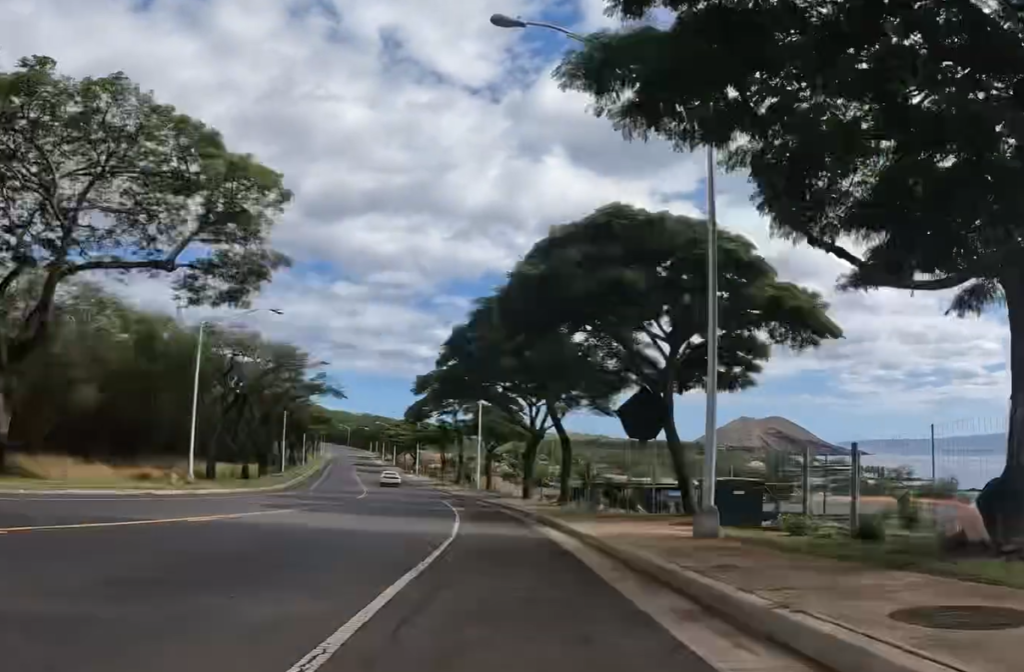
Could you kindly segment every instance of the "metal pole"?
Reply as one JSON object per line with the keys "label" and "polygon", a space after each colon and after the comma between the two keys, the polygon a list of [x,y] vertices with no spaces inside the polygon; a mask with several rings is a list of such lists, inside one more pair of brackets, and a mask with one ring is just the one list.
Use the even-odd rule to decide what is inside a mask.
{"label": "metal pole", "polygon": [[828,454],[824,454],[824,460],[825,464],[824,471],[825,480],[823,495],[823,509],[822,514],[823,516],[827,515],[827,500],[830,486]]}
{"label": "metal pole", "polygon": [[811,449],[809,445],[805,443],[802,470],[802,512],[804,516],[812,515],[811,502],[811,482],[810,477]]}
{"label": "metal pole", "polygon": [[931,460],[931,477],[933,485],[936,481],[936,464],[935,441],[935,424],[930,424],[930,438]]}
{"label": "metal pole", "polygon": [[719,513],[715,505],[715,490],[717,447],[716,427],[717,421],[718,337],[717,264],[717,229],[715,201],[715,176],[714,149],[709,145],[706,150],[706,188],[708,236],[707,265],[708,283],[707,306],[708,315],[707,336],[707,349],[708,363],[706,379],[706,406],[702,500],[702,513],[699,525],[695,519],[694,536],[705,537],[718,537],[720,533]]}
{"label": "metal pole", "polygon": [[420,460],[420,444],[418,443],[416,444],[415,465],[415,472],[418,476],[420,472],[420,466],[419,468]]}
{"label": "metal pole", "polygon": [[346,445],[349,446],[351,445],[351,427],[347,428],[347,434]]}
{"label": "metal pole", "polygon": [[301,460],[302,464],[306,464],[306,442],[307,436],[305,431],[302,436],[302,445]]}
{"label": "metal pole", "polygon": [[284,473],[286,462],[285,458],[286,446],[286,439],[287,423],[288,413],[285,409],[282,429],[281,452],[281,472]]}
{"label": "metal pole", "polygon": [[851,447],[850,504],[850,530],[851,536],[856,536],[859,527],[860,481],[860,455],[857,442],[852,442]]}
{"label": "metal pole", "polygon": [[199,389],[200,373],[203,335],[205,326],[205,322],[200,322],[197,342],[192,411],[190,442],[188,458],[188,463],[187,480],[190,482],[194,481],[195,446],[196,442],[197,412]]}
{"label": "metal pole", "polygon": [[476,486],[479,490],[481,486],[481,470],[482,448],[482,424],[483,400],[478,400],[478,425],[477,448],[476,471]]}

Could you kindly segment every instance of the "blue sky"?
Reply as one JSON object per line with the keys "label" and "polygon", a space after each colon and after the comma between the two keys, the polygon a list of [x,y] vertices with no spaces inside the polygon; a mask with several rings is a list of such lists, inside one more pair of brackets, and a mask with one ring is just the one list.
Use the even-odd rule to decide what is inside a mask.
{"label": "blue sky", "polygon": [[[439,345],[475,299],[502,282],[506,271],[551,225],[573,220],[612,200],[693,215],[704,210],[703,156],[674,153],[662,142],[626,143],[605,121],[591,116],[585,96],[559,91],[548,75],[569,41],[545,30],[500,30],[487,22],[494,11],[555,22],[582,33],[613,25],[599,0],[387,0],[363,4],[320,0],[89,0],[0,0],[0,67],[25,54],[51,54],[64,72],[80,77],[123,70],[146,90],[221,130],[230,148],[251,153],[283,173],[297,198],[273,233],[273,244],[297,261],[256,300],[256,306],[282,308],[286,315],[253,314],[252,325],[270,337],[291,340],[331,363],[331,373],[349,392],[341,408],[398,417],[412,400],[409,389],[415,375],[429,370]],[[751,206],[745,175],[718,176],[719,225],[750,237],[784,278],[812,287],[826,296],[847,338],[801,356],[777,351],[755,390],[719,397],[720,423],[744,416],[784,415],[829,440],[927,437],[931,422],[946,426],[959,418],[1006,419],[1006,323],[998,309],[979,319],[960,320],[942,315],[950,295],[885,291],[839,294],[833,288],[845,265],[823,253],[771,238],[766,223]],[[165,279],[134,279],[112,286],[139,306],[174,311]],[[703,434],[703,395],[681,397],[676,417],[683,438]],[[577,430],[621,435],[616,420],[578,414],[568,424]],[[187,311],[187,321],[207,316],[203,311]]]}

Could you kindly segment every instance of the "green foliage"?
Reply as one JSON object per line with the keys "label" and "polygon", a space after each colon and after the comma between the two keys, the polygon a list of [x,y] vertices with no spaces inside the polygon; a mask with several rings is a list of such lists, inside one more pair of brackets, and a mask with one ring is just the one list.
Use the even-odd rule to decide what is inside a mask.
{"label": "green foliage", "polygon": [[[118,299],[88,284],[73,283],[58,298],[54,328],[43,346],[9,372],[16,380],[10,437],[28,450],[63,452],[86,457],[128,458],[187,454],[197,334],[178,325],[172,318],[133,310]],[[244,462],[257,461],[266,466],[280,436],[283,412],[289,412],[289,434],[294,454],[300,449],[302,432],[317,433],[319,412],[314,399],[344,394],[327,380],[307,354],[288,344],[264,341],[253,333],[210,326],[206,330],[202,355],[198,425],[198,453],[216,470],[217,461]]]}
{"label": "green foliage", "polygon": [[[0,332],[0,375],[39,347],[50,324],[60,284],[88,271],[171,273],[179,298],[186,304],[244,306],[252,294],[289,260],[266,246],[271,226],[291,198],[279,174],[258,163],[252,156],[230,153],[218,132],[158,102],[121,73],[78,80],[58,74],[55,61],[42,55],[21,59],[13,72],[0,73],[0,305],[4,305],[7,320]],[[9,392],[9,381],[0,380],[0,393]]]}
{"label": "green foliage", "polygon": [[[527,340],[513,336],[512,327],[519,315],[506,312],[497,297],[487,297],[479,301],[466,323],[457,326],[444,344],[433,371],[417,378],[412,392],[422,396],[406,412],[406,419],[416,422],[447,417],[456,425],[460,417],[475,414],[477,402],[481,400],[494,410],[490,412],[497,434],[513,440],[522,438],[526,444],[522,457],[524,497],[528,497],[535,477],[534,468],[539,443],[552,426],[561,429],[561,420],[568,413],[583,406],[608,415],[612,398],[623,386],[626,380],[615,367],[609,367],[598,351],[572,339],[569,334],[555,330],[535,339]],[[567,489],[569,471],[564,469],[563,494]],[[475,432],[475,428],[466,427],[462,435]]]}
{"label": "green foliage", "polygon": [[[694,507],[684,451],[676,431],[673,411],[674,395],[703,387],[706,375],[707,275],[707,227],[704,221],[665,212],[654,213],[615,202],[579,221],[553,228],[550,235],[536,244],[514,271],[498,299],[516,337],[527,343],[564,333],[577,346],[593,351],[602,363],[636,385],[648,387],[663,402],[666,433],[675,468],[689,511]],[[719,272],[719,389],[735,392],[753,385],[775,343],[799,349],[818,346],[823,340],[841,337],[841,330],[826,314],[827,306],[817,293],[777,279],[775,271],[748,239],[722,230],[717,240]]]}
{"label": "green foliage", "polygon": [[954,478],[940,478],[934,482],[924,483],[914,488],[915,495],[920,498],[949,499],[956,498],[959,490],[959,486],[958,481]]}
{"label": "green foliage", "polygon": [[857,527],[853,536],[858,540],[875,543],[881,542],[885,541],[887,534],[887,515],[883,513],[861,515]]}
{"label": "green foliage", "polygon": [[921,515],[919,507],[913,499],[910,492],[906,492],[897,499],[897,514],[901,527],[909,531],[915,530],[920,526],[921,520]]}
{"label": "green foliage", "polygon": [[784,514],[780,519],[780,528],[790,536],[812,536],[816,529],[816,523],[812,517],[798,514]]}

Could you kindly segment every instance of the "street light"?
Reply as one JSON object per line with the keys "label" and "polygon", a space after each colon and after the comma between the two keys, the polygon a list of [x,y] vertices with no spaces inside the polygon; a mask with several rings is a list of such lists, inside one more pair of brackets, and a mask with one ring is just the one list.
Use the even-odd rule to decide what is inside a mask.
{"label": "street light", "polygon": [[503,14],[493,14],[490,18],[491,24],[497,27],[504,28],[524,28],[531,26],[545,28],[559,32],[573,39],[584,42],[585,38],[558,25],[545,22],[528,21],[517,18],[513,18]]}
{"label": "street light", "polygon": [[[204,320],[199,323],[196,353],[196,363],[194,375],[194,383],[189,452],[187,480],[190,482],[194,481],[194,466],[199,388],[203,335],[206,326],[214,321]],[[269,309],[251,309],[239,314],[240,317],[264,310],[282,316],[283,311],[273,308]]]}
{"label": "street light", "polygon": [[[715,505],[717,398],[718,360],[717,229],[715,202],[715,169],[714,148],[708,144],[706,148],[706,188],[708,231],[708,296],[708,364],[706,378],[705,456],[703,470],[702,506],[694,520],[693,534],[697,537],[718,537],[720,533],[719,513]],[[532,26],[554,30],[582,43],[586,43],[587,39],[560,26],[544,22],[527,21],[501,14],[495,14],[490,17],[491,25],[502,28],[524,28]]]}
{"label": "street light", "polygon": [[349,446],[351,442],[350,440],[351,438],[351,434],[352,428],[346,425],[339,423],[338,424],[339,427],[342,427],[347,429],[347,433],[346,446]]}

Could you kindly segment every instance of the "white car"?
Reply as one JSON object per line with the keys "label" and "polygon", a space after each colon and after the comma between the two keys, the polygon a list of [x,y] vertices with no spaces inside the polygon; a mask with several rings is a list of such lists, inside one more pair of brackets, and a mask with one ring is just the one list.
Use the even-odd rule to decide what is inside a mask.
{"label": "white car", "polygon": [[401,475],[397,472],[392,470],[385,470],[381,472],[379,484],[382,487],[392,486],[397,487],[401,485],[402,481]]}

